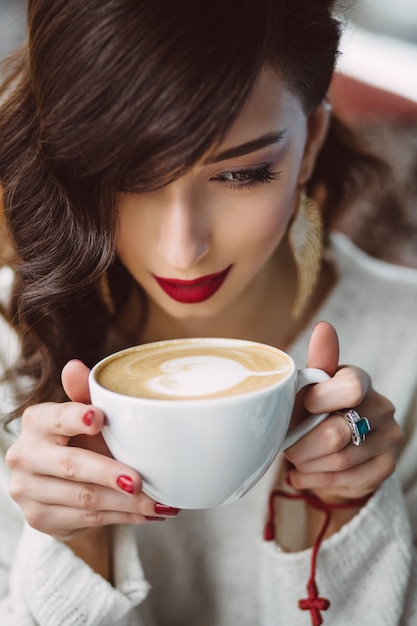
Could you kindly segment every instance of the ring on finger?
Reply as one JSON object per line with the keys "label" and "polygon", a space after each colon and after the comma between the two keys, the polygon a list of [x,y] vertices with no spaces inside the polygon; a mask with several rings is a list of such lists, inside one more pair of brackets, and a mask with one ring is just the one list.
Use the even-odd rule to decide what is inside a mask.
{"label": "ring on finger", "polygon": [[353,444],[357,446],[361,445],[365,442],[366,436],[370,431],[371,427],[369,421],[366,417],[361,417],[358,412],[354,409],[349,409],[345,411],[340,413],[345,419],[350,427],[351,433],[351,439]]}

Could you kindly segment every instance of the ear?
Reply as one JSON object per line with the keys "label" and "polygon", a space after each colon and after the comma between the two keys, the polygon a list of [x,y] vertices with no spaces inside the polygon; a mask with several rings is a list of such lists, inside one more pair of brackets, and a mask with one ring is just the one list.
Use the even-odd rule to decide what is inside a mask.
{"label": "ear", "polygon": [[308,182],[312,175],[318,155],[327,135],[331,116],[331,105],[326,97],[318,107],[307,118],[307,133],[306,142],[297,183],[301,187]]}

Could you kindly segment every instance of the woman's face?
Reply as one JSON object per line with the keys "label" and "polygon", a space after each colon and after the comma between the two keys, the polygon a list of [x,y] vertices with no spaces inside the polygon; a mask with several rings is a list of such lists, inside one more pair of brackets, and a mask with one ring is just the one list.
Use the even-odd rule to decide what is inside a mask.
{"label": "woman's face", "polygon": [[118,204],[119,216],[118,253],[123,264],[145,291],[151,301],[170,316],[179,319],[206,319],[220,314],[233,305],[243,306],[264,289],[267,294],[276,263],[274,254],[285,234],[298,197],[298,188],[308,180],[327,128],[328,110],[323,104],[313,115],[306,116],[298,99],[287,90],[281,80],[270,70],[265,70],[259,77],[248,100],[224,141],[184,175],[170,184],[151,192],[121,195]]}

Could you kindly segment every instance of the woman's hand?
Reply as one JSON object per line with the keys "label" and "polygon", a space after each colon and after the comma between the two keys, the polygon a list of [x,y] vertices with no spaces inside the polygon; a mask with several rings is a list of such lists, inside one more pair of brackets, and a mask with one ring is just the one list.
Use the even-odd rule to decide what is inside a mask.
{"label": "woman's hand", "polygon": [[[397,454],[402,441],[402,432],[394,417],[394,408],[390,401],[372,389],[370,377],[361,369],[348,366],[338,367],[339,350],[336,332],[329,324],[321,322],[314,328],[309,347],[308,366],[324,369],[333,378],[309,388],[303,399],[306,409],[311,413],[331,412],[330,416],[295,444],[284,452],[290,466],[286,480],[296,489],[310,491],[325,501],[332,502],[361,498],[372,493],[395,469]],[[371,428],[363,445],[355,446],[351,439],[352,434],[346,419],[337,412],[353,408],[362,416],[368,418]],[[294,420],[300,422],[300,411]]]}
{"label": "woman's hand", "polygon": [[179,511],[157,504],[142,492],[140,474],[112,458],[100,433],[104,420],[103,412],[89,404],[88,379],[88,370],[80,361],[71,361],[63,370],[62,378],[65,391],[72,401],[62,404],[46,403],[33,406],[26,410],[22,418],[22,431],[16,443],[9,449],[6,459],[11,471],[10,493],[22,509],[26,519],[31,526],[60,540],[78,542],[78,535],[84,531],[114,524],[127,524],[164,519],[164,515],[174,515]]}

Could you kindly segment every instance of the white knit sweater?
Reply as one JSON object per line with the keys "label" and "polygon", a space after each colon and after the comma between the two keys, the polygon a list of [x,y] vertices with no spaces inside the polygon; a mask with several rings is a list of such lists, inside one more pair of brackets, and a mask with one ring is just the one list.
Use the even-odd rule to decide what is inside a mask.
{"label": "white knit sweater", "polygon": [[[303,535],[303,503],[280,502],[277,521],[281,543],[262,541],[269,492],[276,475],[279,459],[252,491],[236,503],[208,511],[184,511],[176,518],[160,524],[114,528],[114,588],[74,555],[66,545],[25,525],[20,511],[7,494],[7,470],[2,457],[0,467],[0,626],[298,626],[310,626],[310,614],[298,608],[298,599],[307,597],[305,587],[309,574],[311,550],[296,551]],[[339,275],[338,283],[310,325],[289,350],[300,367],[304,366],[311,326],[321,318],[335,325],[341,342],[341,362],[356,364],[371,374],[375,388],[395,402],[397,419],[403,426],[406,436],[395,477],[389,478],[356,517],[323,544],[319,554],[317,580],[321,595],[330,599],[332,605],[322,616],[328,626],[415,626],[417,622],[417,558],[416,551],[417,521],[417,270],[392,266],[366,256],[339,234],[332,237],[334,259]],[[4,324],[0,328],[0,363],[10,361],[17,348],[15,339]],[[10,276],[6,269],[0,275],[0,292],[8,293]],[[0,402],[12,403],[8,390],[0,388]],[[4,453],[12,438],[2,433],[0,444]]]}

